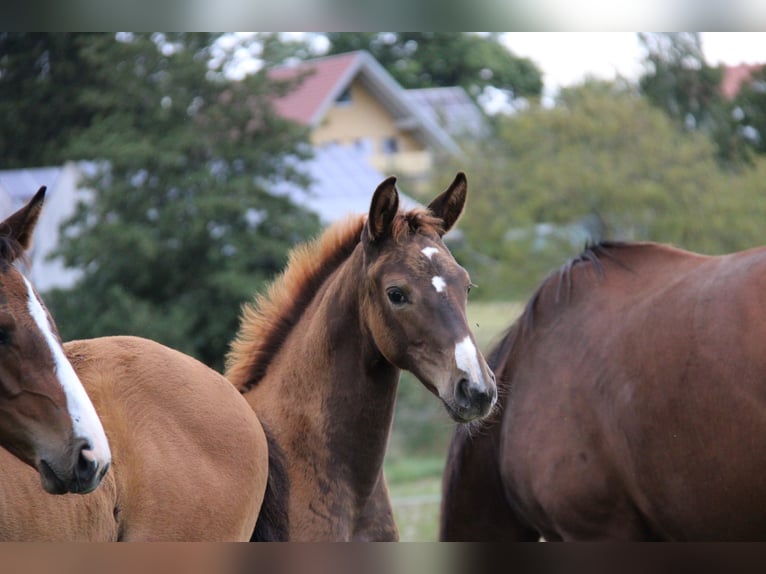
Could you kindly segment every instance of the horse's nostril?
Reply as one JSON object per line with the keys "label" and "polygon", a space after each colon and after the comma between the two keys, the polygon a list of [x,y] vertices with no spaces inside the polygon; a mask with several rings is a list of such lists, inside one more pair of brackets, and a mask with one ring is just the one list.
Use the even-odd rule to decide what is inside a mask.
{"label": "horse's nostril", "polygon": [[455,396],[457,404],[462,408],[466,409],[471,408],[475,400],[476,389],[474,385],[473,387],[467,378],[462,378],[458,383],[456,389]]}
{"label": "horse's nostril", "polygon": [[83,485],[91,484],[94,480],[98,471],[98,462],[93,458],[93,454],[89,447],[91,446],[87,443],[78,451],[77,460],[75,468],[75,473],[78,484]]}

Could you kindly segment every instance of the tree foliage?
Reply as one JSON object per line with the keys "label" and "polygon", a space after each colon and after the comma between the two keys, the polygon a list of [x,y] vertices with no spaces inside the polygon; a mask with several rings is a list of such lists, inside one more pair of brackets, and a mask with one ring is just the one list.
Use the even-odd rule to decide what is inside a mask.
{"label": "tree foliage", "polygon": [[739,222],[755,217],[751,203],[754,196],[736,179],[721,172],[715,158],[715,147],[704,134],[681,132],[671,121],[628,86],[601,82],[590,82],[563,91],[553,109],[535,108],[499,120],[496,140],[483,142],[459,163],[467,167],[471,195],[469,208],[460,223],[466,239],[459,252],[479,284],[475,296],[504,299],[528,293],[544,275],[581,250],[586,239],[658,240],[706,252],[722,252],[757,243],[761,237],[745,234]]}
{"label": "tree foliage", "polygon": [[0,166],[5,169],[62,164],[67,158],[67,147],[71,139],[90,126],[94,112],[81,97],[80,85],[90,85],[97,89],[94,71],[84,57],[84,50],[93,37],[89,34],[74,33],[70,34],[19,33],[1,32],[0,37],[0,157]]}
{"label": "tree foliage", "polygon": [[501,42],[497,34],[483,35],[459,32],[429,32],[359,33],[338,32],[325,34],[330,42],[329,54],[334,54],[363,49],[368,50],[405,89],[452,86],[461,86],[476,99],[489,87],[503,91],[511,97],[539,98],[543,85],[541,72],[531,60],[513,55]]}
{"label": "tree foliage", "polygon": [[722,91],[723,66],[711,67],[705,59],[700,33],[662,33],[658,34],[638,34],[646,52],[645,62],[646,70],[639,80],[641,90],[651,103],[664,111],[684,130],[702,132],[709,136],[716,145],[718,158],[721,164],[728,169],[739,168],[753,163],[754,155],[766,154],[766,68],[754,74],[750,80],[743,83],[735,99],[727,100]]}
{"label": "tree foliage", "polygon": [[63,234],[60,252],[67,265],[84,269],[84,277],[72,290],[51,292],[46,298],[66,339],[121,333],[141,335],[165,343],[220,369],[229,340],[236,334],[240,305],[285,265],[287,249],[319,231],[316,216],[269,192],[269,182],[278,179],[305,182],[294,161],[308,154],[305,131],[277,118],[270,110],[269,99],[277,88],[261,74],[231,83],[220,73],[225,61],[212,68],[209,63],[217,34],[174,34],[88,35],[74,58],[90,72],[78,85],[77,105],[85,107],[90,117],[86,127],[73,131],[61,156],[92,161],[97,170],[87,183],[93,191],[92,200],[81,204]]}

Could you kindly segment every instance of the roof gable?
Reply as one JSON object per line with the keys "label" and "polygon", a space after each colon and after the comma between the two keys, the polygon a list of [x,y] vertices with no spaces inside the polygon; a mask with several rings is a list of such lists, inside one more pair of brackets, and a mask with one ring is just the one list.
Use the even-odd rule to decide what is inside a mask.
{"label": "roof gable", "polygon": [[286,66],[275,68],[269,71],[269,77],[274,80],[293,80],[305,75],[299,84],[284,96],[275,100],[274,105],[276,111],[280,116],[305,125],[316,126],[330,105],[352,80],[358,67],[359,51],[337,56],[320,58],[304,62],[297,66]]}
{"label": "roof gable", "polygon": [[281,66],[268,71],[269,77],[275,80],[288,80],[298,78],[300,74],[308,74],[290,93],[274,101],[275,111],[281,116],[311,127],[318,126],[336,99],[356,79],[365,84],[399,124],[419,133],[426,144],[458,154],[459,148],[451,136],[407,97],[406,92],[375,58],[365,50],[319,58],[305,61],[296,66]]}

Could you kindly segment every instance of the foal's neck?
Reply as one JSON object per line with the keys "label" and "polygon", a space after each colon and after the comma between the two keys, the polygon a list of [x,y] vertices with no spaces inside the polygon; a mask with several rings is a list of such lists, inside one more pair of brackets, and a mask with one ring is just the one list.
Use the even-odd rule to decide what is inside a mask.
{"label": "foal's neck", "polygon": [[361,254],[358,249],[321,287],[264,378],[246,397],[283,451],[290,486],[288,507],[290,539],[335,539],[350,538],[357,534],[359,524],[370,522],[366,515],[370,506],[387,505],[386,491],[382,476],[383,461],[392,422],[400,371],[384,359],[374,344],[360,314],[362,297]]}

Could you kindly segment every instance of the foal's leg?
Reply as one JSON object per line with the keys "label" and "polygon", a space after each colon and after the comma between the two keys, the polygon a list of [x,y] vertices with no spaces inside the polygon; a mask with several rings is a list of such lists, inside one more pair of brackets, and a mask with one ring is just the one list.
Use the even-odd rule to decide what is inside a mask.
{"label": "foal's leg", "polygon": [[376,487],[367,502],[358,515],[353,536],[353,540],[368,541],[399,541],[399,534],[394,519],[385,477],[381,471]]}

